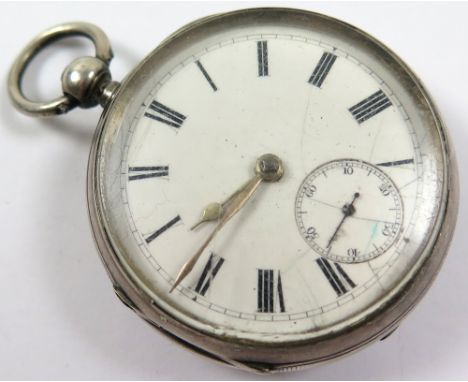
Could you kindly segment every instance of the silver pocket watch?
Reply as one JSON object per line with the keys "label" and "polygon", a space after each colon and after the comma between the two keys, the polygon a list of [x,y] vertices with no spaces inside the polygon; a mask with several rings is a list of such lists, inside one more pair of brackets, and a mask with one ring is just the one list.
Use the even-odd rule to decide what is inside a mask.
{"label": "silver pocket watch", "polygon": [[[113,56],[107,36],[94,25],[78,22],[59,25],[40,34],[22,51],[12,66],[8,81],[11,99],[19,110],[33,116],[50,116],[64,113],[76,106],[88,108],[100,104],[104,109],[95,134],[89,162],[87,195],[90,219],[98,248],[118,298],[147,322],[184,346],[222,363],[261,373],[290,370],[339,357],[389,335],[428,289],[444,260],[455,225],[458,205],[458,179],[453,150],[436,107],[416,75],[388,48],[358,28],[327,16],[296,9],[259,8],[214,15],[193,22],[174,33],[146,57],[122,82],[112,81],[108,65]],[[43,47],[63,37],[81,35],[93,40],[97,57],[81,57],[72,62],[62,74],[63,96],[49,102],[32,102],[24,96],[20,86],[26,66]]]}

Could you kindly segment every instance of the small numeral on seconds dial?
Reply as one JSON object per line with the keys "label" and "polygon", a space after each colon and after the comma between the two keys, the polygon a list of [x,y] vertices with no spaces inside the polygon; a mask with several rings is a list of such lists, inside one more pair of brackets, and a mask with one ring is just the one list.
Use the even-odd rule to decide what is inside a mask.
{"label": "small numeral on seconds dial", "polygon": [[154,120],[164,123],[168,125],[176,128],[180,128],[184,122],[187,117],[154,100],[149,107],[152,110],[145,112],[145,116]]}
{"label": "small numeral on seconds dial", "polygon": [[318,258],[316,261],[322,272],[338,296],[341,296],[353,289],[356,285],[351,279],[348,275],[338,263],[333,263],[333,265],[327,260],[323,258]]}
{"label": "small numeral on seconds dial", "polygon": [[215,277],[225,260],[223,258],[211,253],[209,258],[195,287],[195,292],[199,293],[200,295],[204,296],[210,286],[212,281]]}
{"label": "small numeral on seconds dial", "polygon": [[[285,312],[284,296],[283,293],[281,276],[280,271],[258,269],[258,277],[257,310],[261,313],[271,313],[275,312],[275,293],[277,296],[277,304],[280,312]],[[276,282],[275,281],[275,273],[277,273]]]}

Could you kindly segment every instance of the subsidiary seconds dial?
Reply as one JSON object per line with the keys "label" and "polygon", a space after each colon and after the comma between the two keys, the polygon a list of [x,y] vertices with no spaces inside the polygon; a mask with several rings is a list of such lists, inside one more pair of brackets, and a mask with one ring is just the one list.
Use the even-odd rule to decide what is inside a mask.
{"label": "subsidiary seconds dial", "polygon": [[403,220],[402,200],[399,191],[391,179],[383,172],[371,164],[357,160],[344,159],[332,161],[318,167],[307,176],[303,182],[296,197],[296,220],[301,234],[306,241],[318,254],[334,261],[351,263],[367,261],[381,255],[393,245],[399,236]]}

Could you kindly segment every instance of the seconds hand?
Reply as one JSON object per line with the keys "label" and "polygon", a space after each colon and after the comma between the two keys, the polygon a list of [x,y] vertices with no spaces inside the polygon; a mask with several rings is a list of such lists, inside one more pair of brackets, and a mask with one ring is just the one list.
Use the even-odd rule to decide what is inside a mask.
{"label": "seconds hand", "polygon": [[344,215],[334,232],[329,241],[327,245],[327,248],[329,248],[332,242],[335,238],[337,234],[347,217],[355,213],[355,209],[353,205],[355,201],[360,195],[357,191],[353,196],[351,203],[343,205],[342,211]]}

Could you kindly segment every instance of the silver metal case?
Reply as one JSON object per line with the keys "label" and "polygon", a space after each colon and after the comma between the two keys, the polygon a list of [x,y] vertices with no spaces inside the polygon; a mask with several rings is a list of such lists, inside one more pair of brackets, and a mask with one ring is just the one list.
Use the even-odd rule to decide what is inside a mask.
{"label": "silver metal case", "polygon": [[[209,17],[196,21],[177,31],[146,57],[122,83],[108,104],[99,122],[90,155],[87,188],[89,212],[94,235],[101,256],[119,298],[142,318],[168,336],[203,355],[230,365],[259,372],[270,372],[296,369],[300,367],[329,360],[349,353],[373,341],[383,338],[395,329],[401,320],[414,306],[427,290],[439,270],[448,248],[455,225],[458,203],[458,181],[455,160],[446,131],[439,115],[426,90],[411,70],[390,50],[372,37],[350,25],[326,16],[294,9],[269,8],[244,10]],[[342,331],[311,341],[289,343],[278,346],[249,342],[236,341],[202,333],[174,318],[165,311],[139,286],[139,282],[128,272],[118,256],[118,241],[126,238],[114,238],[106,222],[106,211],[103,205],[101,164],[103,148],[110,143],[118,130],[127,123],[135,102],[135,95],[147,86],[146,80],[151,77],[152,70],[163,64],[173,51],[180,51],[199,37],[233,25],[240,27],[254,23],[274,24],[279,21],[321,30],[347,40],[351,44],[359,44],[372,50],[381,63],[397,73],[406,90],[417,100],[419,110],[426,122],[428,129],[438,135],[444,150],[444,172],[441,179],[442,197],[438,218],[430,237],[420,255],[425,261],[418,262],[396,294],[378,311],[361,322]]]}

